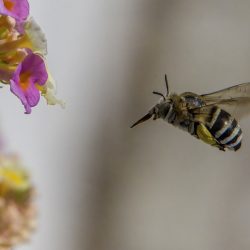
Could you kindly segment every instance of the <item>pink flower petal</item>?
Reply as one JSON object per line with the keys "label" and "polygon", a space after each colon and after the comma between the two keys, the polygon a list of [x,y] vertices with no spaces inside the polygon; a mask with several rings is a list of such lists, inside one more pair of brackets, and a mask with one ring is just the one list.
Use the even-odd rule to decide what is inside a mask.
{"label": "pink flower petal", "polygon": [[32,53],[25,57],[22,63],[20,63],[15,72],[10,82],[10,88],[11,92],[17,96],[21,101],[24,106],[27,114],[31,113],[31,108],[37,105],[40,99],[40,92],[37,85],[43,86],[46,82],[48,78],[48,74],[43,59],[39,56]]}
{"label": "pink flower petal", "polygon": [[25,108],[26,112],[24,113],[29,114],[31,113],[31,106],[29,104],[24,92],[21,89],[19,85],[15,81],[11,80],[10,83],[10,88],[11,92],[17,96],[21,101]]}
{"label": "pink flower petal", "polygon": [[14,18],[18,21],[21,21],[26,20],[29,15],[29,4],[27,0],[0,0],[0,14],[10,16]]}

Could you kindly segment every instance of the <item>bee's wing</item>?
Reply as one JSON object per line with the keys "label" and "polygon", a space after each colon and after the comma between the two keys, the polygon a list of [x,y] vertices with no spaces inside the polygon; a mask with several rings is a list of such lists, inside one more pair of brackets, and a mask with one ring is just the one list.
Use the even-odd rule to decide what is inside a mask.
{"label": "bee's wing", "polygon": [[215,105],[218,106],[223,109],[229,113],[234,117],[238,119],[240,119],[245,116],[250,114],[250,82],[248,83],[244,83],[234,86],[215,92],[203,95],[201,95],[201,97],[205,104],[203,108],[200,109],[200,112],[208,112],[209,108]]}

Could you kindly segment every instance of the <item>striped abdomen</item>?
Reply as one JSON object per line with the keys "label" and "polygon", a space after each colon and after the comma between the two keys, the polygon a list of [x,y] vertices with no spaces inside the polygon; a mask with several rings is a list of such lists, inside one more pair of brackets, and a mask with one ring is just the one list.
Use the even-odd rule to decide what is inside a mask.
{"label": "striped abdomen", "polygon": [[211,118],[212,116],[211,120],[207,125],[207,126],[210,132],[222,146],[231,150],[237,150],[241,147],[242,137],[242,131],[237,121],[227,112],[217,107],[214,107],[212,111]]}

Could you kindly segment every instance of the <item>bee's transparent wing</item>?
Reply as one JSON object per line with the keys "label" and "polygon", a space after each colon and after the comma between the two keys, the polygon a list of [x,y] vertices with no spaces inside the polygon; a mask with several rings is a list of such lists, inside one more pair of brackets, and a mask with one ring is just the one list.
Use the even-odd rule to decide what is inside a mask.
{"label": "bee's transparent wing", "polygon": [[207,94],[201,95],[201,97],[205,104],[204,106],[208,108],[214,106],[214,105],[218,106],[223,109],[229,113],[234,117],[238,119],[240,119],[245,116],[250,114],[250,82],[248,83],[244,83],[227,88],[222,90]]}

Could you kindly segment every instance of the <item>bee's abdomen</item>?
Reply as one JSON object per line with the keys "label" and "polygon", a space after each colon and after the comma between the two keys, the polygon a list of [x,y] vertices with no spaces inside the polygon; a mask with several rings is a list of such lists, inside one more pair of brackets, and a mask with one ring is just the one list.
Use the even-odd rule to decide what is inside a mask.
{"label": "bee's abdomen", "polygon": [[241,147],[242,137],[242,131],[237,121],[227,112],[217,107],[216,107],[212,110],[211,119],[211,120],[209,124],[209,130],[211,133],[221,145],[231,150],[237,150]]}

